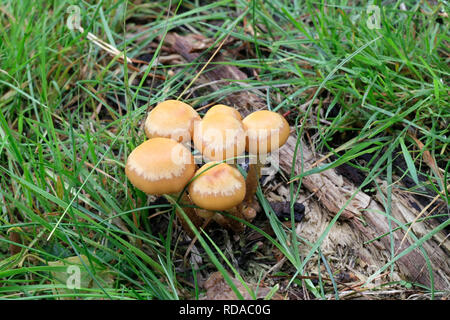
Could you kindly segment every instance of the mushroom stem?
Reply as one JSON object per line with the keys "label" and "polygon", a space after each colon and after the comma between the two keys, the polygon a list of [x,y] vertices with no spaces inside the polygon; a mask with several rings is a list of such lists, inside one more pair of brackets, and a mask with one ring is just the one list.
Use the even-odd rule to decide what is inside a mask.
{"label": "mushroom stem", "polygon": [[175,212],[182,226],[185,231],[189,236],[189,237],[193,238],[195,234],[183,216],[180,209],[182,209],[187,216],[191,221],[196,228],[202,225],[202,220],[197,214],[194,207],[192,201],[186,192],[182,192],[180,197],[180,193],[177,193],[166,196],[166,198],[170,203],[174,204],[179,197],[180,199],[179,204],[181,208],[176,208]]}
{"label": "mushroom stem", "polygon": [[256,206],[255,201],[256,201],[255,196],[257,190],[258,184],[261,174],[262,163],[261,162],[259,156],[256,156],[256,164],[249,164],[249,167],[246,180],[246,192],[244,200],[241,206],[242,206],[244,211],[254,211],[252,212],[248,212],[244,213],[245,216],[250,215],[256,214],[254,206]]}

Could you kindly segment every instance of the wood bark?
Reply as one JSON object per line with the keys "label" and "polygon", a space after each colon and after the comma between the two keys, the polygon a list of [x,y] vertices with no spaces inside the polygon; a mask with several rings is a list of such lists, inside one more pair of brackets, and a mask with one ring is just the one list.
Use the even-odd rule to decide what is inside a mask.
{"label": "wood bark", "polygon": [[[375,251],[384,250],[386,255],[390,256],[391,250],[398,254],[409,247],[414,241],[412,237],[420,238],[428,233],[437,226],[436,222],[430,219],[425,222],[415,222],[405,239],[406,230],[400,229],[392,232],[392,241],[390,230],[414,221],[421,209],[413,197],[409,194],[393,187],[391,215],[400,223],[391,220],[391,227],[383,205],[387,186],[386,182],[380,181],[382,187],[373,198],[361,191],[357,191],[356,187],[333,169],[329,169],[321,173],[309,175],[303,178],[302,185],[312,193],[331,214],[337,214],[352,195],[356,192],[355,196],[344,209],[339,218],[350,224],[353,230],[357,231],[365,242],[385,234],[387,235],[364,246],[375,255]],[[450,290],[450,263],[449,254],[450,245],[449,240],[444,232],[439,232],[421,246],[431,262],[435,289],[440,290]],[[418,248],[396,261],[401,278],[430,286],[430,275],[423,252]],[[299,146],[295,163],[295,174],[301,174],[302,168],[300,154],[303,154],[303,172],[310,170],[314,162],[320,159],[320,155],[315,155],[304,143]],[[280,150],[280,166],[287,173],[291,172],[293,158],[297,137],[291,134],[286,144]]]}

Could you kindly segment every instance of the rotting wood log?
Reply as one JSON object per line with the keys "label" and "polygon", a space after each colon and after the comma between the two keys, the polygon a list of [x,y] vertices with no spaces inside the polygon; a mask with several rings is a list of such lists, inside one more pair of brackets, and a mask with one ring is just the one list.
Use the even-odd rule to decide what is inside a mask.
{"label": "rotting wood log", "polygon": [[[370,248],[377,242],[383,246],[374,250],[382,249],[391,252],[390,226],[382,202],[386,195],[378,190],[375,199],[359,190],[338,218],[342,218],[360,233],[362,239],[368,241],[385,234],[380,240],[366,245],[370,252],[376,247]],[[329,169],[320,173],[309,175],[302,178],[302,185],[315,195],[322,205],[328,209],[332,214],[337,214],[352,195],[357,191],[356,187],[333,169]],[[423,243],[422,247],[431,263],[435,289],[440,290],[450,290],[450,267],[449,250],[450,246],[449,239],[441,231],[429,240]],[[396,262],[402,278],[430,286],[430,276],[423,253],[417,248],[401,258]],[[411,205],[412,200],[410,195],[401,192],[397,189],[392,195],[391,208],[392,217],[403,225],[412,222],[420,212]],[[419,238],[430,232],[435,224],[431,221],[414,223],[409,234],[402,243],[406,231],[401,228],[392,233],[394,253],[398,253],[408,248],[413,242],[411,234]],[[291,134],[285,146],[280,149],[280,167],[287,173],[291,172],[293,158],[297,137]],[[300,153],[303,157],[303,172],[310,170],[313,163],[320,159],[319,155],[315,156],[304,143],[298,147],[303,149],[298,151],[295,163],[295,174],[300,174],[302,170]],[[395,221],[391,221],[391,230],[399,226]],[[386,187],[386,182],[381,185]]]}

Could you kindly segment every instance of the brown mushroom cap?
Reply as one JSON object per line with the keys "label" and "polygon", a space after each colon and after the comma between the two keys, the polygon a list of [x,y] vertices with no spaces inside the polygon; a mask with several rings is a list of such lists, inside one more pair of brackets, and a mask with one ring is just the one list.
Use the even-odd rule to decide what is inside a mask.
{"label": "brown mushroom cap", "polygon": [[157,195],[177,193],[182,191],[185,186],[194,175],[196,168],[193,157],[189,150],[181,144],[171,139],[165,138],[154,138],[146,141],[134,149],[130,154],[126,164],[125,171],[128,178],[135,187],[148,194],[153,194]]}
{"label": "brown mushroom cap", "polygon": [[245,146],[246,142],[245,137],[245,130],[241,121],[238,120],[231,116],[226,116],[219,114],[206,117],[195,126],[193,139],[195,147],[207,158],[211,160],[219,161],[238,156],[245,152]]}
{"label": "brown mushroom cap", "polygon": [[232,208],[239,204],[244,200],[246,189],[244,177],[241,174],[237,169],[225,163],[221,163],[213,167],[218,162],[209,162],[200,168],[196,173],[196,177],[189,186],[189,194],[193,202],[198,206],[204,209],[211,210],[227,210]]}
{"label": "brown mushroom cap", "polygon": [[237,119],[237,120],[242,121],[242,117],[240,113],[234,108],[221,104],[217,104],[219,105],[215,105],[208,110],[204,116],[203,119],[213,115],[219,114],[223,116],[231,116]]}
{"label": "brown mushroom cap", "polygon": [[265,154],[277,149],[283,145],[288,139],[290,131],[289,125],[285,118],[279,114],[275,112],[267,110],[261,110],[252,113],[243,119],[243,123],[247,134],[247,140],[246,151],[253,154]]}
{"label": "brown mushroom cap", "polygon": [[144,129],[145,133],[148,138],[161,137],[170,138],[175,140],[178,142],[185,142],[190,141],[193,133],[194,123],[196,121],[200,121],[200,116],[191,106],[183,102],[175,100],[167,100],[160,103],[149,113],[145,122]]}

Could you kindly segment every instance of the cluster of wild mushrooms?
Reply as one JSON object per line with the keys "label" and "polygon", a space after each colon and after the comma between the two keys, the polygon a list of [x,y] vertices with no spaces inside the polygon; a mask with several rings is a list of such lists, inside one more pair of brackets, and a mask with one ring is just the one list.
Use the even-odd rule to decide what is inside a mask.
{"label": "cluster of wild mushrooms", "polygon": [[[230,215],[246,221],[252,221],[256,214],[254,207],[256,190],[261,168],[261,157],[283,145],[289,136],[289,126],[286,120],[278,113],[266,110],[253,112],[243,119],[237,109],[224,105],[215,105],[207,111],[203,118],[188,104],[175,100],[168,100],[159,104],[149,113],[145,122],[145,133],[148,139],[132,151],[128,158],[125,169],[127,177],[134,186],[147,194],[158,195],[166,195],[170,201],[175,201],[181,206],[175,211],[185,231],[192,237],[193,232],[181,213],[180,207],[196,228],[213,220],[222,226],[237,232],[244,230],[244,224]],[[243,158],[246,151],[251,158],[246,180],[237,168],[238,160]],[[199,162],[207,162],[197,170],[196,160],[190,150],[191,140],[202,157]],[[220,214],[224,212],[229,215]]]}

